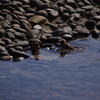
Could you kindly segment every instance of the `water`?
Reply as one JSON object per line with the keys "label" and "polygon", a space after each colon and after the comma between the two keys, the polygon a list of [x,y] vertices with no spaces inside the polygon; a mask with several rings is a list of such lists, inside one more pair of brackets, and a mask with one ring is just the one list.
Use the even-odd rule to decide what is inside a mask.
{"label": "water", "polygon": [[78,39],[69,43],[75,47],[81,48],[83,49],[78,50],[74,50],[74,51],[67,54],[64,57],[60,57],[60,55],[59,51],[49,50],[42,49],[40,52],[41,52],[39,56],[39,60],[34,60],[34,58],[29,50],[27,53],[30,54],[30,58],[24,60],[20,62],[4,61],[0,61],[0,100],[100,100],[100,38],[96,40],[90,37],[87,38],[83,39]]}

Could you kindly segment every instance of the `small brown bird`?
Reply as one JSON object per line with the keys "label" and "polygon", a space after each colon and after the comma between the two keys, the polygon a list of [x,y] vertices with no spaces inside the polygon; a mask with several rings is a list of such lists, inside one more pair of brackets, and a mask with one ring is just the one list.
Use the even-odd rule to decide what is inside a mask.
{"label": "small brown bird", "polygon": [[66,40],[64,39],[63,39],[59,41],[62,48],[69,50],[69,49],[72,50],[75,48],[73,47],[67,43],[66,44]]}
{"label": "small brown bird", "polygon": [[31,48],[32,53],[33,55],[38,54],[39,54],[39,50],[40,50],[42,44],[40,40],[38,39],[30,39],[29,41]]}

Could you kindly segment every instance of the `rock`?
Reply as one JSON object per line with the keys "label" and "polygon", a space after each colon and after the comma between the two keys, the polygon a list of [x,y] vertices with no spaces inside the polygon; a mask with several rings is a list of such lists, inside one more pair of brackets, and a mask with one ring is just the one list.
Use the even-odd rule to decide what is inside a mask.
{"label": "rock", "polygon": [[70,34],[72,31],[71,27],[69,26],[67,26],[63,28],[63,30],[65,33],[66,34]]}
{"label": "rock", "polygon": [[0,40],[0,46],[5,46],[6,45],[5,42]]}
{"label": "rock", "polygon": [[48,41],[46,42],[51,43],[58,43],[61,38],[62,40],[62,37],[54,36],[56,37],[48,37]]}
{"label": "rock", "polygon": [[54,24],[46,23],[42,26],[42,31],[47,32],[45,33],[50,33],[58,29],[58,26],[57,28]]}
{"label": "rock", "polygon": [[50,12],[49,10],[49,15],[48,15],[50,19],[54,19],[58,17],[59,15],[58,11],[52,10]]}
{"label": "rock", "polygon": [[13,56],[13,58],[21,57],[28,58],[30,56],[25,53],[14,49],[15,48],[10,48],[9,50],[9,54]]}
{"label": "rock", "polygon": [[0,59],[0,60],[7,61],[11,60],[12,58],[12,56],[6,55],[5,56],[1,56]]}
{"label": "rock", "polygon": [[62,37],[65,33],[63,29],[58,29],[56,30],[51,33],[53,36],[57,36]]}
{"label": "rock", "polygon": [[37,29],[34,29],[30,30],[27,34],[28,41],[30,39],[34,39],[38,38],[39,34],[40,36],[40,31]]}
{"label": "rock", "polygon": [[4,29],[0,29],[0,37],[1,39],[4,35],[5,37],[5,30]]}
{"label": "rock", "polygon": [[38,12],[38,16],[39,15],[46,17],[48,16],[48,13],[44,10],[39,10]]}
{"label": "rock", "polygon": [[99,20],[96,24],[96,28],[100,30],[100,22]]}
{"label": "rock", "polygon": [[43,10],[49,8],[50,8],[50,7],[49,3],[42,3],[44,4],[40,4],[37,8],[37,10]]}
{"label": "rock", "polygon": [[82,36],[86,37],[90,35],[88,34],[90,34],[88,29],[82,26],[76,26],[78,27],[73,30],[77,32],[78,32],[79,35]]}
{"label": "rock", "polygon": [[88,5],[81,7],[81,8],[87,11],[91,10],[94,6],[90,5]]}
{"label": "rock", "polygon": [[46,22],[46,18],[42,16],[38,15],[34,16],[30,18],[29,17],[29,22],[33,25],[37,24],[41,24],[40,25],[45,23]]}
{"label": "rock", "polygon": [[99,38],[100,33],[100,29],[99,31],[96,27],[95,29],[93,29],[91,33],[93,38]]}
{"label": "rock", "polygon": [[74,38],[69,34],[65,34],[65,35],[61,37],[67,41],[70,41]]}
{"label": "rock", "polygon": [[83,24],[87,27],[86,28],[90,30],[94,28],[96,24],[97,23],[93,20],[88,20]]}
{"label": "rock", "polygon": [[22,24],[21,22],[21,28],[22,28],[28,31],[32,29],[32,25],[26,20],[23,20]]}
{"label": "rock", "polygon": [[7,44],[5,45],[10,44],[12,43],[12,40],[8,38],[3,38],[2,41],[3,41]]}
{"label": "rock", "polygon": [[10,32],[6,32],[6,38],[8,38],[12,40],[16,38],[15,37],[14,34]]}

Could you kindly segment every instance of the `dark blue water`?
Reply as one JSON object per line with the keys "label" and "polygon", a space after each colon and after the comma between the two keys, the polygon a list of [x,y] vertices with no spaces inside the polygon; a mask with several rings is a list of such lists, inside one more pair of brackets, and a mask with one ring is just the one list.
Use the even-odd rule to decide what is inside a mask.
{"label": "dark blue water", "polygon": [[30,56],[31,57],[20,62],[6,61],[0,61],[0,100],[100,100],[100,38],[96,40],[90,37],[83,39],[78,39],[74,41],[69,43],[75,47],[81,48],[83,48],[79,50],[75,50],[67,54],[63,57],[60,57],[60,55],[59,51],[41,49],[40,51],[39,60],[34,60],[34,57],[32,56],[30,51],[27,52]]}

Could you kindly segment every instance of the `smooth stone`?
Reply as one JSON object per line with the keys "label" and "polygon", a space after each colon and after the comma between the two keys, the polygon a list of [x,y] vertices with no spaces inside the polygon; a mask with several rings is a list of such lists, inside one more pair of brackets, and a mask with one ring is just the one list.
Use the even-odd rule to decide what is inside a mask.
{"label": "smooth stone", "polygon": [[4,52],[0,52],[0,53],[1,58],[3,56],[8,56],[9,55],[7,51],[2,51]]}
{"label": "smooth stone", "polygon": [[94,15],[92,19],[96,21],[96,22],[100,21],[100,15],[96,15],[95,17]]}
{"label": "smooth stone", "polygon": [[17,69],[12,69],[14,70],[9,70],[9,73],[14,75],[15,74],[20,74],[21,72],[21,71]]}
{"label": "smooth stone", "polygon": [[7,61],[11,60],[12,58],[12,56],[6,55],[5,56],[1,56],[0,59],[0,60]]}
{"label": "smooth stone", "polygon": [[30,6],[34,7],[38,7],[41,3],[42,5],[42,1],[38,0],[30,0],[31,3]]}
{"label": "smooth stone", "polygon": [[7,44],[5,45],[9,44],[12,44],[12,40],[8,38],[3,38],[2,41],[3,41]]}
{"label": "smooth stone", "polygon": [[25,33],[19,32],[15,32],[14,34],[17,39],[22,39],[26,38]]}
{"label": "smooth stone", "polygon": [[15,46],[14,48],[19,51],[23,51],[23,50],[22,46]]}
{"label": "smooth stone", "polygon": [[5,42],[0,40],[0,46],[5,46],[6,45]]}
{"label": "smooth stone", "polygon": [[38,12],[38,16],[39,15],[46,17],[48,16],[48,13],[44,10],[39,10]]}
{"label": "smooth stone", "polygon": [[66,34],[70,34],[72,32],[72,28],[69,26],[67,26],[63,28],[63,30],[65,33]]}
{"label": "smooth stone", "polygon": [[48,16],[50,19],[54,19],[58,17],[59,15],[58,11],[52,10],[51,10],[48,15]]}
{"label": "smooth stone", "polygon": [[37,10],[43,10],[49,8],[50,8],[50,7],[49,3],[42,3],[44,4],[40,4],[37,8]]}
{"label": "smooth stone", "polygon": [[90,33],[88,29],[82,26],[76,26],[78,27],[73,30],[77,32],[79,32],[77,33],[81,36],[85,36],[85,37],[89,36]]}
{"label": "smooth stone", "polygon": [[11,29],[6,29],[6,32],[10,32],[14,34],[16,31],[14,29],[10,28]]}
{"label": "smooth stone", "polygon": [[32,39],[38,38],[38,36],[40,33],[41,32],[37,29],[34,29],[30,30],[27,34],[28,41],[30,39]]}
{"label": "smooth stone", "polygon": [[0,37],[1,39],[4,35],[5,37],[5,30],[4,29],[0,29]]}
{"label": "smooth stone", "polygon": [[74,20],[79,20],[80,18],[80,14],[78,13],[72,13],[71,16],[72,18],[73,16]]}
{"label": "smooth stone", "polygon": [[26,12],[22,7],[19,7],[16,9],[22,13],[25,13]]}
{"label": "smooth stone", "polygon": [[23,41],[16,43],[15,46],[18,46],[25,47],[29,46],[29,42],[27,41]]}
{"label": "smooth stone", "polygon": [[21,28],[26,29],[24,30],[30,31],[32,29],[32,25],[26,20],[22,20],[24,21],[21,23]]}
{"label": "smooth stone", "polygon": [[69,41],[73,39],[73,38],[70,34],[66,34],[63,36],[61,37],[67,41]]}
{"label": "smooth stone", "polygon": [[18,32],[24,33],[28,32],[24,29],[18,27],[14,27],[12,28]]}
{"label": "smooth stone", "polygon": [[18,15],[23,16],[23,15],[24,14],[19,11],[15,11],[17,10],[13,11],[13,13],[17,15],[18,17]]}
{"label": "smooth stone", "polygon": [[83,24],[87,27],[86,28],[90,30],[94,28],[96,24],[97,23],[93,20],[88,20]]}
{"label": "smooth stone", "polygon": [[78,12],[81,16],[85,17],[85,15],[86,11],[84,9],[78,8],[76,10],[77,14]]}
{"label": "smooth stone", "polygon": [[60,39],[61,41],[62,37],[54,36],[56,37],[52,36],[54,37],[48,37],[48,41],[46,42],[51,43],[58,43]]}
{"label": "smooth stone", "polygon": [[33,29],[36,29],[41,30],[43,28],[39,25],[35,25],[34,27],[33,25]]}
{"label": "smooth stone", "polygon": [[10,25],[6,23],[2,23],[2,27],[5,29],[10,29],[12,27]]}
{"label": "smooth stone", "polygon": [[53,36],[57,36],[62,37],[65,33],[63,29],[58,29],[56,30],[51,33]]}
{"label": "smooth stone", "polygon": [[4,46],[0,46],[0,52],[2,52],[6,51],[6,48]]}
{"label": "smooth stone", "polygon": [[10,21],[8,22],[12,21],[12,16],[8,14],[6,16],[6,20]]}
{"label": "smooth stone", "polygon": [[9,48],[13,48],[14,46],[14,44],[9,44],[4,47],[8,50]]}
{"label": "smooth stone", "polygon": [[93,29],[91,33],[93,38],[99,38],[100,33],[100,29],[99,31],[96,27],[95,29]]}
{"label": "smooth stone", "polygon": [[30,56],[24,52],[13,49],[11,49],[13,50],[9,49],[9,54],[13,56],[13,58],[21,57],[28,58]]}
{"label": "smooth stone", "polygon": [[46,18],[42,16],[38,15],[34,16],[29,19],[29,21],[32,25],[39,24],[40,24],[40,25],[45,23],[46,22]]}
{"label": "smooth stone", "polygon": [[69,20],[70,16],[70,14],[68,13],[63,13],[61,16],[62,20],[66,21]]}
{"label": "smooth stone", "polygon": [[24,16],[28,19],[29,19],[35,15],[34,13],[24,13]]}
{"label": "smooth stone", "polygon": [[44,23],[46,24],[42,25],[42,31],[48,33],[50,33],[58,29],[59,28],[54,25],[55,24],[48,23]]}
{"label": "smooth stone", "polygon": [[90,10],[95,6],[89,5],[87,5],[80,8],[87,10],[86,11]]}
{"label": "smooth stone", "polygon": [[100,30],[100,22],[99,20],[96,24],[96,28]]}
{"label": "smooth stone", "polygon": [[0,15],[0,21],[3,21],[4,19],[4,17]]}
{"label": "smooth stone", "polygon": [[66,11],[67,9],[69,13],[75,13],[76,12],[75,9],[68,5],[65,5]]}
{"label": "smooth stone", "polygon": [[28,13],[32,13],[36,14],[38,12],[36,10],[30,7],[28,9],[27,7],[25,11]]}
{"label": "smooth stone", "polygon": [[10,32],[6,32],[6,38],[13,39],[11,40],[15,39],[15,38],[14,34]]}

